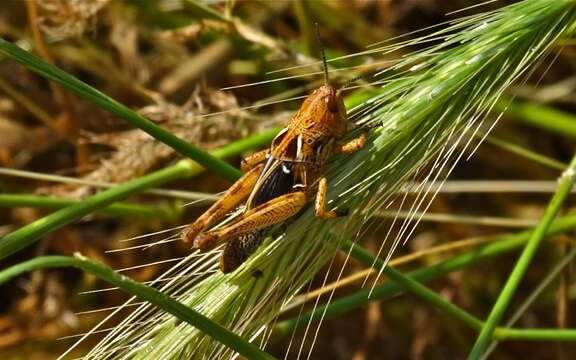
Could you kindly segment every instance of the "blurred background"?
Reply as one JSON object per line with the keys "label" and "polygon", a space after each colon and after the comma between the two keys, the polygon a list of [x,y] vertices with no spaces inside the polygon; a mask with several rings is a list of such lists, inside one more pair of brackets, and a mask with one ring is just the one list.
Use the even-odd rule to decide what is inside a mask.
{"label": "blurred background", "polygon": [[[54,64],[203,149],[210,150],[284,124],[299,104],[301,96],[323,83],[317,67],[309,67],[319,58],[314,23],[318,22],[328,59],[365,51],[368,45],[406,34],[405,40],[441,29],[445,21],[497,9],[515,1],[495,1],[457,13],[452,12],[477,4],[472,0],[228,1],[147,0],[121,1],[93,0],[4,0],[0,5],[0,36]],[[576,42],[572,39],[558,45],[524,81],[505,95],[516,99],[489,138],[469,161],[461,162],[409,241],[395,253],[395,258],[415,253],[419,256],[402,261],[400,268],[406,271],[433,264],[498,235],[516,233],[533,226],[543,212],[562,169],[573,155],[576,135]],[[121,183],[160,168],[179,158],[172,150],[88,102],[73,95],[10,60],[0,57],[0,167],[0,193],[82,199],[99,190],[95,183]],[[120,291],[95,291],[108,287],[93,277],[72,269],[37,271],[0,287],[0,357],[4,359],[53,359],[108,313],[101,310],[119,304],[128,297]],[[475,340],[475,332],[407,293],[325,321],[312,352],[312,359],[463,359]],[[107,252],[127,246],[117,241],[185,224],[207,208],[205,202],[182,208],[186,200],[156,195],[137,195],[128,200],[156,211],[127,214],[99,213],[51,233],[32,247],[1,262],[1,269],[37,255],[81,253],[118,269],[133,268],[124,273],[142,282],[152,279],[171,265],[168,261],[188,254],[188,247],[176,242],[142,251]],[[486,316],[517,256],[515,251],[429,283],[441,295],[482,318]],[[576,289],[570,264],[518,321],[517,327],[573,327]],[[573,232],[544,243],[510,308],[514,310],[573,246]],[[576,357],[575,343],[505,342],[492,354],[494,359],[567,359]],[[331,61],[331,69],[353,68],[330,75],[340,85],[354,76],[382,67],[384,62],[420,48],[416,45],[388,54],[372,54]],[[0,237],[54,210],[17,206],[5,198],[0,203]],[[215,175],[204,173],[190,180],[169,184],[172,189],[217,193],[229,185]],[[376,252],[392,216],[383,212],[361,243]],[[563,112],[564,127],[546,126],[546,121],[530,120],[543,109]],[[6,168],[86,180],[84,185],[49,181],[38,175],[9,172]],[[270,352],[282,356],[290,339],[281,339],[271,345]],[[361,280],[337,290],[336,298],[359,290]],[[365,267],[350,261],[343,276],[353,275]],[[99,339],[94,335],[73,355],[80,355]],[[459,250],[428,251],[457,241]],[[304,331],[296,332],[295,342],[303,341]],[[322,273],[311,287],[321,286]],[[336,266],[343,264],[344,256],[338,256]],[[239,156],[229,160],[239,166]],[[261,84],[244,87],[237,86],[257,82]],[[162,239],[161,234],[146,241]],[[567,209],[575,203],[571,196]]]}

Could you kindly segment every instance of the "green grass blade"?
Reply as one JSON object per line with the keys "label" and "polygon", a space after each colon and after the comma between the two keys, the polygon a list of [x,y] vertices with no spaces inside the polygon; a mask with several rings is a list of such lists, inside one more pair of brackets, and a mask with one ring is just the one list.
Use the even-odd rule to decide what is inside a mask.
{"label": "green grass blade", "polygon": [[[108,207],[101,210],[101,212],[112,216],[144,218],[145,219],[153,219],[174,220],[178,217],[180,212],[177,208],[165,206],[149,206],[126,203],[115,203]],[[60,209],[70,205],[79,204],[79,200],[43,196],[24,194],[0,194],[0,207],[22,207],[35,208]]]}
{"label": "green grass blade", "polygon": [[568,166],[568,164],[558,161],[557,160],[541,154],[502,139],[497,138],[492,136],[488,136],[485,140],[486,142],[508,151],[511,153],[521,156],[534,162],[551,168],[557,170],[564,171]]}
{"label": "green grass blade", "polygon": [[439,295],[426,287],[412,277],[405,275],[401,272],[385,265],[384,261],[371,255],[367,250],[359,246],[348,240],[342,244],[342,250],[349,253],[352,257],[367,266],[378,270],[382,269],[382,273],[394,282],[424,300],[432,304],[444,312],[460,320],[472,328],[478,330],[483,326],[482,321],[459,307],[444,299]]}
{"label": "green grass blade", "polygon": [[[357,245],[350,241],[343,243],[342,249],[345,251],[350,251],[351,256],[368,267],[372,267],[378,270],[383,268],[382,273],[394,282],[410,292],[436,307],[445,313],[461,321],[473,329],[479,331],[485,326],[485,323],[463,309],[453,304],[411,277],[405,275],[401,272],[389,267],[382,268],[385,265],[383,261],[374,257],[365,249]],[[553,341],[576,341],[576,330],[556,329],[518,329],[496,328],[494,332],[494,336],[499,339],[504,340],[521,339],[525,340],[540,341],[544,340]]]}
{"label": "green grass blade", "polygon": [[[106,190],[82,202],[63,209],[38,220],[15,231],[0,239],[0,260],[30,245],[47,233],[63,226],[95,211],[108,206],[130,195],[173,180],[186,178],[202,172],[204,168],[197,163],[187,160],[182,160],[177,164]],[[256,148],[268,143],[275,135],[279,129],[271,129],[271,130],[234,142],[212,152],[214,157],[221,158],[237,155],[249,149]]]}
{"label": "green grass blade", "polygon": [[173,315],[177,318],[199,329],[249,359],[269,360],[274,358],[247,341],[194,310],[182,304],[165,294],[149,286],[142,284],[116,272],[107,266],[80,255],[72,257],[62,256],[42,256],[10,267],[0,272],[0,285],[23,273],[40,269],[60,267],[74,267],[94,275],[107,282],[122,289],[126,292],[150,303]]}
{"label": "green grass blade", "polygon": [[[270,143],[277,134],[280,128],[273,128],[258,134],[252,135],[221,147],[211,152],[214,157],[222,159],[240,155],[249,150],[258,149]],[[0,167],[0,175],[18,176],[38,180],[80,185],[91,186],[99,188],[112,188],[118,184],[87,181],[82,179],[58,175],[39,173]],[[189,193],[185,191],[160,189],[149,189],[142,192],[164,196],[168,196],[193,200],[198,200],[199,193]],[[191,177],[199,174],[206,170],[206,169],[196,162],[191,162],[190,167],[189,176]]]}
{"label": "green grass blade", "polygon": [[[526,230],[513,235],[505,236],[491,243],[472,250],[439,263],[410,272],[406,275],[419,282],[425,282],[440,278],[452,272],[468,268],[480,262],[511,252],[525,244],[532,234],[533,230]],[[325,318],[333,317],[365,306],[371,302],[393,295],[402,289],[396,282],[389,282],[375,287],[371,294],[369,290],[362,290],[333,301],[329,304],[319,306],[313,311],[304,312],[297,318],[282,321],[277,324],[275,330],[275,337],[281,337],[290,334],[295,328],[306,325],[310,320],[317,321],[324,315]],[[557,219],[548,230],[545,237],[549,237],[576,229],[576,214]]]}
{"label": "green grass blade", "polygon": [[562,136],[574,139],[576,138],[576,117],[572,114],[547,106],[535,104],[518,102],[503,99],[496,104],[495,109],[504,112],[519,122],[530,126],[549,131]]}
{"label": "green grass blade", "polygon": [[97,210],[110,205],[132,194],[140,192],[144,189],[152,187],[177,179],[181,179],[187,177],[190,171],[190,161],[184,160],[172,166],[117,186],[111,189],[95,195],[79,203],[57,211],[10,233],[0,240],[0,260],[30,245],[47,233],[63,226]]}
{"label": "green grass blade", "polygon": [[17,46],[5,40],[0,37],[0,52],[21,64],[45,78],[55,82],[79,96],[93,103],[146,132],[158,140],[166,144],[182,154],[196,161],[203,166],[229,181],[234,181],[242,174],[239,170],[225,162],[201,150],[167,131],[125,106],[73,76],[53,65],[47,63]]}
{"label": "green grass blade", "polygon": [[576,330],[572,329],[515,329],[497,328],[494,333],[495,338],[502,341],[511,340],[534,341],[558,341],[562,342],[567,341],[576,341]]}
{"label": "green grass blade", "polygon": [[[505,328],[509,328],[515,325],[517,321],[521,318],[534,303],[543,293],[558,277],[567,267],[571,265],[576,257],[576,247],[573,247],[569,252],[560,259],[548,273],[529,294],[529,295],[524,298],[519,306],[515,307],[514,313],[511,315],[503,326]],[[498,341],[494,340],[490,345],[484,354],[483,359],[487,359],[498,345]],[[495,329],[495,337],[498,338],[502,336],[499,332],[499,329]],[[558,339],[563,337],[559,334]]]}
{"label": "green grass blade", "polygon": [[541,220],[528,241],[505,285],[502,290],[479,335],[474,346],[469,355],[470,360],[480,359],[489,345],[492,339],[494,331],[502,318],[519,284],[540,244],[545,237],[548,229],[560,210],[565,199],[570,193],[576,177],[576,155],[571,162],[570,166],[563,174],[556,192],[550,201],[548,206]]}

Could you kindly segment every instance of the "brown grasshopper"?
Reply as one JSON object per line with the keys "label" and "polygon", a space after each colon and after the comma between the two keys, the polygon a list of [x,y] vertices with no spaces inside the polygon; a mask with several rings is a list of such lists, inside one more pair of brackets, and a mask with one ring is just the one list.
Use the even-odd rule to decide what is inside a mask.
{"label": "brown grasshopper", "polygon": [[[327,159],[334,153],[352,153],[362,148],[365,143],[365,133],[343,145],[336,142],[347,133],[348,123],[346,111],[340,91],[329,84],[327,66],[323,48],[320,46],[322,55],[325,84],[311,93],[304,101],[299,110],[272,142],[270,148],[253,154],[242,161],[241,167],[245,174],[227,190],[225,194],[194,222],[186,227],[181,234],[182,241],[193,241],[193,246],[203,251],[210,250],[223,243],[227,243],[220,259],[220,270],[225,273],[233,271],[245,261],[258,247],[268,229],[273,225],[286,221],[296,215],[305,205],[309,199],[315,196],[315,215],[320,218],[334,218],[343,214],[326,208],[326,199],[328,182],[323,173]],[[228,224],[216,229],[204,231],[219,220],[245,202],[245,209]]]}

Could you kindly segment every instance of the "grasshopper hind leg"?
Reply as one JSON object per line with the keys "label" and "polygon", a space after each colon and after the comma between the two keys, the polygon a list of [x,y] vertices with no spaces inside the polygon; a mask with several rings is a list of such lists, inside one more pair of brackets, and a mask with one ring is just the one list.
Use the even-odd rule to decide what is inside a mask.
{"label": "grasshopper hind leg", "polygon": [[264,165],[260,164],[250,170],[228,189],[226,193],[193,223],[187,226],[181,233],[181,239],[186,242],[192,241],[203,231],[209,226],[223,218],[227,213],[235,208],[248,198]]}
{"label": "grasshopper hind leg", "polygon": [[239,236],[239,237],[231,241],[227,242],[220,258],[220,270],[224,273],[229,273],[234,271],[248,259],[256,250],[261,244],[267,233],[269,228],[266,228]]}

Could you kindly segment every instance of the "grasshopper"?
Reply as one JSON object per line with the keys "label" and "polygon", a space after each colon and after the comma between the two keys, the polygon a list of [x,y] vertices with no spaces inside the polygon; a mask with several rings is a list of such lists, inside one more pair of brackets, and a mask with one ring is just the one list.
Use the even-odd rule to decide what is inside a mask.
{"label": "grasshopper", "polygon": [[[181,233],[182,240],[193,243],[193,247],[205,251],[212,249],[221,244],[227,243],[220,258],[220,270],[225,273],[233,271],[245,261],[257,248],[271,226],[288,220],[300,212],[310,198],[315,197],[315,217],[328,219],[343,215],[345,213],[327,209],[326,200],[328,181],[324,174],[325,165],[329,157],[336,153],[352,153],[362,148],[366,140],[364,133],[343,145],[337,142],[347,133],[348,125],[346,110],[340,90],[330,85],[325,54],[322,46],[320,46],[324,73],[324,85],[314,91],[306,98],[298,111],[274,139],[269,148],[253,154],[242,161],[241,165],[244,175],[226,191],[224,195],[193,223],[187,226]],[[205,231],[243,203],[245,209],[228,224],[222,227]]]}

